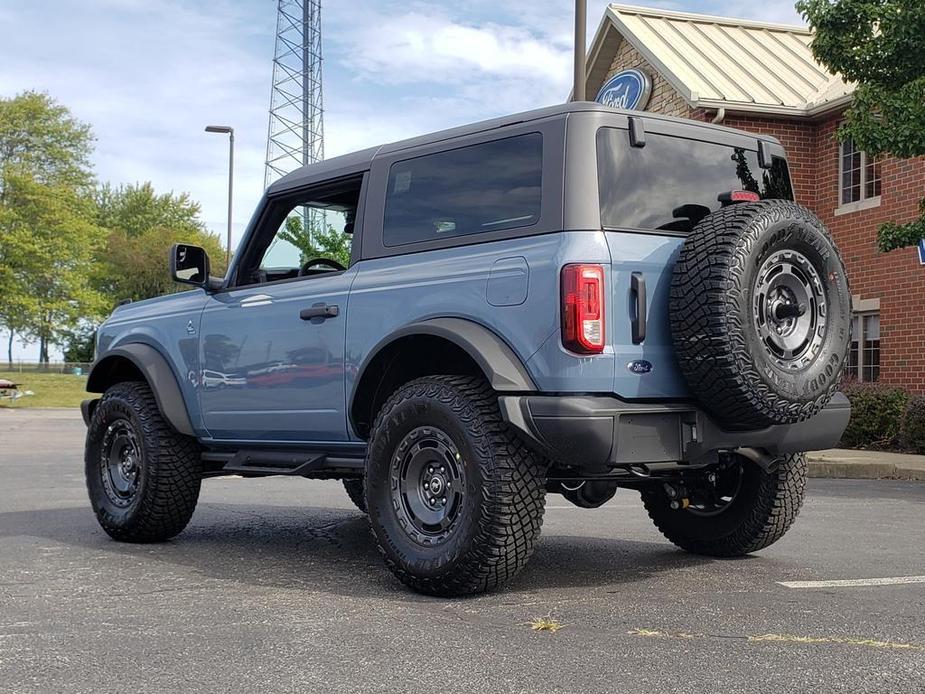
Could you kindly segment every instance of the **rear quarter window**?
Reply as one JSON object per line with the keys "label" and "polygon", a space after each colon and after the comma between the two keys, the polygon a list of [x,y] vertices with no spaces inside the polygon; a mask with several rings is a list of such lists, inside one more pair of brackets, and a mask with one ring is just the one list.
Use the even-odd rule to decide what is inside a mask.
{"label": "rear quarter window", "polygon": [[733,190],[748,190],[756,193],[763,199],[794,199],[786,160],[774,156],[770,170],[760,168],[757,151],[737,147],[656,134],[647,134],[645,147],[631,147],[626,130],[603,128],[597,134],[598,176],[602,223],[604,228],[631,228],[688,232],[706,215],[720,208],[719,194]]}
{"label": "rear quarter window", "polygon": [[539,132],[469,146],[397,162],[390,167],[383,226],[383,244],[388,247],[529,226],[539,222],[541,210],[543,153],[543,137]]}

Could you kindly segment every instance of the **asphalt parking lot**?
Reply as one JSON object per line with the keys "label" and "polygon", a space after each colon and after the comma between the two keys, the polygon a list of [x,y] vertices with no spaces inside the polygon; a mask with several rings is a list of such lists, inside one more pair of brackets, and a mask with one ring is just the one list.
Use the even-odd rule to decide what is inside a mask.
{"label": "asphalt parking lot", "polygon": [[[788,588],[782,582],[925,576],[925,482],[811,480],[808,500],[794,529],[779,544],[745,560],[719,561],[686,555],[661,539],[632,492],[623,492],[597,512],[576,509],[556,495],[548,498],[543,537],[528,569],[499,593],[451,602],[408,593],[386,571],[375,551],[364,517],[352,507],[339,483],[283,479],[206,481],[196,514],[187,530],[170,543],[152,546],[117,544],[99,530],[86,499],[82,471],[83,424],[75,412],[0,411],[0,692],[191,691],[216,692],[605,692],[642,691],[765,692],[916,692],[925,690],[925,582]],[[530,621],[547,615],[564,626],[556,633],[531,631]]]}

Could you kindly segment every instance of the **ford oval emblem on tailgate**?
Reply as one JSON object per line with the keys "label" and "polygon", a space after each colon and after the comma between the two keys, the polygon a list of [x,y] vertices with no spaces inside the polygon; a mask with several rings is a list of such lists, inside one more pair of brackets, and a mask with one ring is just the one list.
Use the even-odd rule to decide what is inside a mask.
{"label": "ford oval emblem on tailgate", "polygon": [[646,360],[635,360],[628,363],[627,366],[628,371],[635,374],[647,374],[651,372],[653,368],[652,363]]}

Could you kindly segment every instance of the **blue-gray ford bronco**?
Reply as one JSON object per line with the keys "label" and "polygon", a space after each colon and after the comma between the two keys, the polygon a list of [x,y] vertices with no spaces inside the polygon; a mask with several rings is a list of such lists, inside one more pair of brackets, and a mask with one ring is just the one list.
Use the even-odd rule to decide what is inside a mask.
{"label": "blue-gray ford bronco", "polygon": [[[848,423],[850,405],[837,389],[849,346],[851,297],[839,253],[821,221],[795,202],[784,150],[775,139],[707,124],[577,102],[463,127],[347,155],[302,168],[272,185],[260,202],[224,279],[212,277],[204,250],[183,244],[171,249],[170,272],[192,291],[119,306],[101,327],[87,391],[103,395],[82,404],[88,428],[84,466],[90,499],[100,524],[116,541],[159,542],[180,534],[194,513],[202,478],[227,475],[339,479],[369,521],[380,552],[398,579],[419,592],[449,596],[490,590],[512,577],[528,562],[539,537],[546,493],[556,493],[581,508],[599,508],[621,488],[637,491],[657,528],[672,542],[690,552],[725,558],[758,551],[782,538],[801,508],[807,471],[803,452],[833,446]],[[353,239],[349,266],[308,254],[293,234],[296,218],[305,230],[334,225]]]}

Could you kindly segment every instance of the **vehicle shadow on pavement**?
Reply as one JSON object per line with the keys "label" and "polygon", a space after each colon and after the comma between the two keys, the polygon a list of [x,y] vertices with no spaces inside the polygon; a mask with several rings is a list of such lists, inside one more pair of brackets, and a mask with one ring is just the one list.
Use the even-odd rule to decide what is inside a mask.
{"label": "vehicle shadow on pavement", "polygon": [[[331,508],[201,503],[187,529],[172,541],[156,544],[115,543],[99,528],[89,508],[81,507],[0,513],[0,539],[29,537],[58,542],[70,548],[74,559],[91,562],[103,570],[110,557],[114,566],[120,565],[119,557],[171,564],[171,573],[184,566],[201,580],[237,581],[256,586],[311,590],[339,595],[429,600],[404,590],[380,560],[365,516],[354,510]],[[547,534],[542,537],[528,567],[501,591],[506,593],[639,582],[661,572],[706,563],[710,560],[691,556],[662,543]],[[17,551],[29,552],[28,542]]]}

